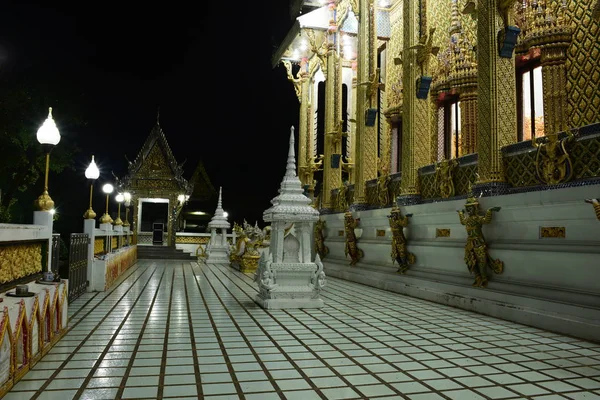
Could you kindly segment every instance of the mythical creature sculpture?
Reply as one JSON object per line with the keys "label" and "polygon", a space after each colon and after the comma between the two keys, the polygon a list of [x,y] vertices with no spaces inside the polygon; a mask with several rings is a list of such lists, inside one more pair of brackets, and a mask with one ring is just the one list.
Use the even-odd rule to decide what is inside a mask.
{"label": "mythical creature sculpture", "polygon": [[486,287],[488,283],[487,269],[488,265],[494,273],[499,274],[503,272],[504,265],[502,261],[498,259],[492,259],[489,254],[485,238],[482,231],[482,226],[491,223],[494,212],[500,211],[500,207],[494,207],[487,210],[484,215],[480,215],[479,210],[479,203],[477,199],[473,194],[471,186],[465,207],[467,211],[466,216],[463,210],[457,210],[461,224],[466,226],[467,236],[467,242],[465,246],[464,259],[471,274],[475,275],[474,287]]}
{"label": "mythical creature sculpture", "polygon": [[351,259],[350,265],[353,266],[361,259],[363,258],[364,254],[363,250],[359,249],[357,245],[357,240],[355,230],[357,228],[361,218],[354,218],[351,212],[347,211],[344,218],[345,232],[346,239],[345,248],[345,256],[350,255]]}
{"label": "mythical creature sculpture", "polygon": [[455,194],[455,189],[453,181],[453,172],[456,167],[459,163],[454,159],[452,160],[444,160],[438,163],[436,167],[436,185],[439,189],[441,197],[446,198],[453,197]]}
{"label": "mythical creature sculpture", "polygon": [[324,229],[326,224],[326,220],[319,219],[316,223],[314,228],[314,232],[315,248],[317,253],[320,257],[320,259],[324,259],[329,252],[329,248],[325,244]]}
{"label": "mythical creature sculpture", "polygon": [[388,217],[390,227],[392,231],[392,249],[391,256],[393,261],[398,263],[399,267],[397,272],[403,274],[408,270],[409,266],[415,263],[416,259],[415,255],[407,251],[406,244],[406,239],[403,230],[404,227],[408,226],[409,219],[413,214],[407,214],[403,217],[400,210],[396,205],[392,209],[391,213]]}
{"label": "mythical creature sculpture", "polygon": [[597,218],[600,222],[600,199],[586,199],[585,201],[588,203],[592,204]]}
{"label": "mythical creature sculpture", "polygon": [[347,194],[348,190],[348,186],[349,186],[347,182],[344,182],[340,188],[338,189],[337,200],[337,209],[342,211],[347,209],[348,207]]}
{"label": "mythical creature sculpture", "polygon": [[421,71],[421,76],[426,76],[429,71],[429,62],[431,56],[436,56],[439,51],[439,47],[433,47],[433,37],[436,30],[436,27],[431,27],[428,34],[421,36],[418,44],[410,47],[406,50],[416,50],[416,62],[419,66]]}
{"label": "mythical creature sculpture", "polygon": [[388,185],[390,181],[390,177],[387,173],[387,170],[383,170],[381,176],[377,180],[377,189],[379,205],[382,207],[386,207],[390,202],[390,198],[389,194]]}
{"label": "mythical creature sculpture", "polygon": [[575,138],[575,133],[569,132],[565,138],[559,140],[557,134],[548,135],[545,143],[540,144],[536,140],[532,140],[532,145],[537,148],[536,161],[536,171],[540,180],[544,183],[549,184],[556,184],[569,181],[571,179],[573,170],[571,161],[568,152],[568,146]]}
{"label": "mythical creature sculpture", "polygon": [[242,227],[236,223],[234,223],[233,231],[235,232],[237,237],[235,245],[231,246],[230,251],[230,259],[232,266],[239,269],[242,272],[254,272],[258,265],[258,260],[260,256],[260,252],[257,248],[262,246],[265,238],[265,232],[259,228],[257,224],[253,226],[249,224],[244,220]]}

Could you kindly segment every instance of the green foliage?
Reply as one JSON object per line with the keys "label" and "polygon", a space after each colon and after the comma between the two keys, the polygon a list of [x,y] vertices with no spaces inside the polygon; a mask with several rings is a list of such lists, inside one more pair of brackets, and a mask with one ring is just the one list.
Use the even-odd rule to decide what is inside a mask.
{"label": "green foliage", "polygon": [[52,91],[52,97],[40,93],[49,89],[29,82],[3,82],[8,84],[0,97],[0,148],[2,152],[0,159],[0,187],[2,191],[2,197],[0,201],[0,222],[11,222],[11,210],[21,193],[37,183],[40,178],[44,179],[45,167],[45,154],[36,137],[37,130],[48,116],[48,106],[53,107],[53,115],[62,137],[60,143],[51,151],[50,170],[58,174],[66,168],[73,168],[72,158],[78,151],[74,138],[75,132],[85,124],[79,116],[75,116],[74,112],[80,99],[76,96],[70,96],[64,91]]}

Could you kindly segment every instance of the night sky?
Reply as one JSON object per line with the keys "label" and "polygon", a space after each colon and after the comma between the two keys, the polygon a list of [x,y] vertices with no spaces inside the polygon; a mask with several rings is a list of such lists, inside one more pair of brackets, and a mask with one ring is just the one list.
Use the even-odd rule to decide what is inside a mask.
{"label": "night sky", "polygon": [[[191,176],[199,160],[203,161],[214,187],[223,186],[224,208],[236,222],[245,218],[252,223],[256,220],[263,226],[262,212],[270,206],[269,202],[276,194],[285,171],[290,126],[298,123],[298,103],[283,67],[271,68],[271,56],[291,25],[287,0],[266,1],[202,2],[189,7],[175,6],[169,9],[167,2],[133,5],[84,2],[43,6],[19,2],[2,5],[0,31],[0,86],[25,78],[51,98],[60,98],[59,104],[50,104],[64,141],[73,140],[81,150],[73,161],[74,171],[67,170],[59,176],[50,176],[50,193],[60,212],[59,230],[81,231],[83,213],[87,208],[88,185],[83,174],[93,153],[101,170],[101,178],[97,181],[94,208],[99,217],[103,212],[101,185],[112,180],[111,170],[120,177],[126,173],[127,158],[133,161],[155,123],[157,110],[160,105],[160,123],[178,163],[187,160],[184,166],[186,179]],[[60,125],[63,105],[87,123],[76,131]],[[40,194],[43,184],[40,179],[34,193]]]}

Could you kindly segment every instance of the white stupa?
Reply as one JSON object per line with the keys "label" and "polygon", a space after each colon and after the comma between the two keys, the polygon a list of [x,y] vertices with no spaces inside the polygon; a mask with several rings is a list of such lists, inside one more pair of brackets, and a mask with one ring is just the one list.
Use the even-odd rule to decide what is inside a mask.
{"label": "white stupa", "polygon": [[298,308],[320,308],[324,304],[319,294],[325,283],[325,276],[319,255],[312,261],[312,239],[313,225],[319,218],[319,212],[310,206],[311,200],[304,195],[301,183],[296,174],[296,168],[294,148],[294,127],[291,131],[286,172],[279,189],[279,195],[271,200],[272,206],[263,213],[264,222],[271,222],[271,239],[268,253],[263,251],[255,279],[259,285],[259,292],[254,300],[265,309]]}
{"label": "white stupa", "polygon": [[229,257],[228,253],[229,247],[227,241],[227,231],[230,227],[229,223],[222,207],[222,187],[220,187],[217,208],[211,220],[208,225],[211,233],[211,237],[206,251],[207,255],[206,263],[229,263]]}

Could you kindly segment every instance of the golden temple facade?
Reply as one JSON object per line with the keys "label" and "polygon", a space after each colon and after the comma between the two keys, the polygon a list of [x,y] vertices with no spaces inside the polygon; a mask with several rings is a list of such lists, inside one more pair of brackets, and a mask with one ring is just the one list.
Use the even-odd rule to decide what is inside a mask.
{"label": "golden temple facade", "polygon": [[573,184],[600,176],[600,47],[600,21],[597,0],[486,0],[302,0],[292,8],[299,14],[273,58],[273,67],[284,66],[299,100],[298,172],[303,185],[323,213],[390,207],[396,202],[401,205],[466,197],[470,184],[485,197]]}

